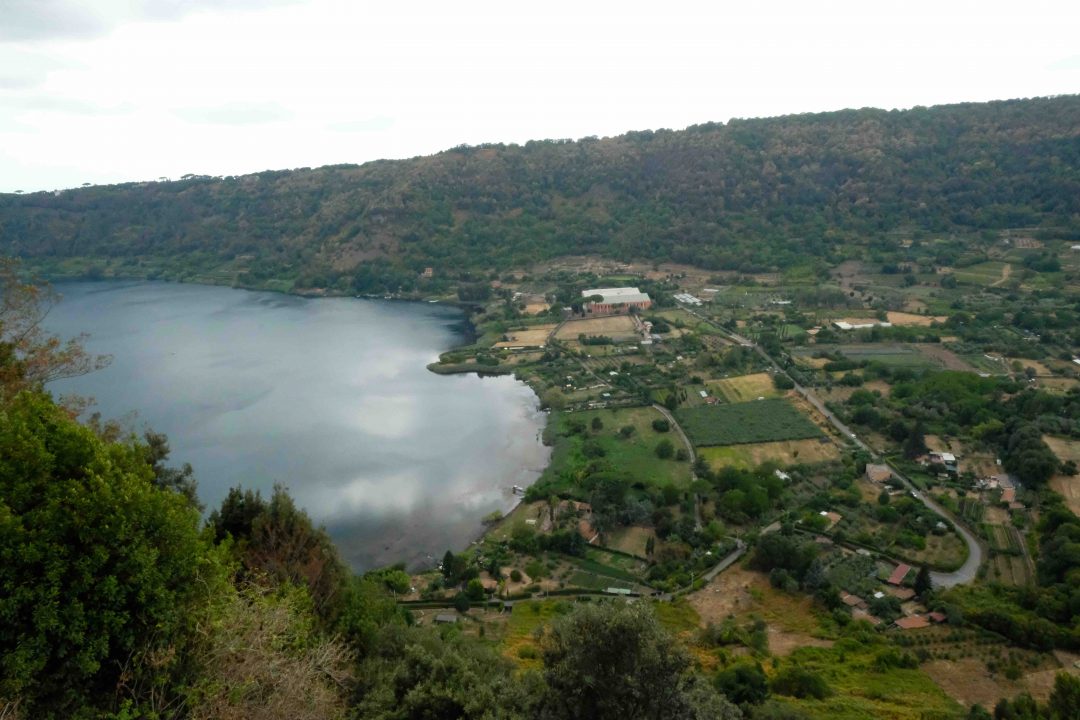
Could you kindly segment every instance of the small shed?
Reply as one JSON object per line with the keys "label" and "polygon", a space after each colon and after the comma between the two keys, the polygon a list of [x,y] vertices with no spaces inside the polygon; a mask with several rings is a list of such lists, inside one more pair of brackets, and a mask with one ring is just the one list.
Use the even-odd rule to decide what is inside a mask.
{"label": "small shed", "polygon": [[458,616],[451,614],[437,614],[435,618],[435,624],[456,624],[458,621]]}
{"label": "small shed", "polygon": [[904,579],[912,568],[909,565],[901,563],[897,567],[887,580],[888,583],[892,585],[901,585]]}

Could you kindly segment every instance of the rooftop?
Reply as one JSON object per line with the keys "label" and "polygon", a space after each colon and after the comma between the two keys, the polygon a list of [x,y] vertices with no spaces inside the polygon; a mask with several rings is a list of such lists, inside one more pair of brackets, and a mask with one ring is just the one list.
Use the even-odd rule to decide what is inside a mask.
{"label": "rooftop", "polygon": [[930,623],[926,617],[916,615],[901,618],[895,621],[895,625],[899,628],[907,630],[910,629],[916,629],[928,627]]}
{"label": "rooftop", "polygon": [[911,569],[909,565],[901,563],[894,571],[887,581],[889,584],[896,585],[900,585]]}

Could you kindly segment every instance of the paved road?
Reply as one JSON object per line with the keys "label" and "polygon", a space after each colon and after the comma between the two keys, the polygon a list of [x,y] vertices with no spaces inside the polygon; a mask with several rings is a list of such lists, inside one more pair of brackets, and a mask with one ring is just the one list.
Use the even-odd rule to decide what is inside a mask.
{"label": "paved road", "polygon": [[838,418],[810,391],[796,382],[763,348],[729,331],[710,319],[688,307],[683,306],[684,310],[712,326],[733,341],[753,347],[775,372],[786,376],[794,383],[794,389],[830,422],[844,438],[869,454],[876,462],[888,464],[894,475],[909,491],[927,507],[950,522],[968,547],[968,557],[959,570],[947,573],[932,571],[931,578],[935,587],[946,588],[974,581],[985,556],[983,545],[958,519],[923,492],[917,490],[911,481],[889,462],[881,457],[874,449],[858,438],[856,434]]}

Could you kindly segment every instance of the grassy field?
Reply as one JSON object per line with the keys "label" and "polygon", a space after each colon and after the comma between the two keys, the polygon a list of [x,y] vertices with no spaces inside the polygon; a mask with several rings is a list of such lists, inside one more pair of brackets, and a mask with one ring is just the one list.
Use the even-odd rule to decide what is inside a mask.
{"label": "grassy field", "polygon": [[835,459],[839,456],[839,450],[833,442],[821,442],[819,438],[707,447],[700,449],[699,454],[703,457],[715,468],[730,466],[745,468],[751,468],[772,460],[782,465],[823,462]]}
{"label": "grassy field", "polygon": [[821,648],[811,647],[797,649],[791,656],[790,661],[821,676],[835,694],[822,700],[807,699],[792,702],[812,717],[824,720],[863,720],[867,718],[888,718],[892,720],[921,720],[925,718],[958,718],[963,716],[963,708],[953,700],[922,670],[893,668],[883,671],[874,669],[875,657],[885,649],[885,645],[860,645],[852,642],[848,647]]}
{"label": "grassy field", "polygon": [[908,367],[915,368],[938,367],[937,363],[916,349],[905,345],[868,343],[860,344],[837,345],[835,349],[848,358],[857,362],[865,361],[872,362],[879,362],[892,367]]}
{"label": "grassy field", "polygon": [[698,446],[710,446],[779,441],[819,437],[822,433],[812,421],[782,398],[725,405],[690,408],[679,411],[678,416],[680,423],[693,443]]}
{"label": "grassy field", "polygon": [[[653,430],[652,421],[664,417],[652,407],[633,407],[560,414],[551,421],[559,423],[560,431],[566,431],[568,421],[584,422],[588,439],[595,441],[604,451],[604,457],[616,471],[626,473],[633,482],[662,486],[671,483],[683,487],[689,484],[691,476],[689,463],[670,459],[664,460],[656,457],[655,448],[660,439],[669,439],[677,449],[685,447],[676,432],[660,433]],[[544,474],[544,478],[555,478],[565,470],[584,465],[586,461],[582,454],[582,448],[586,437],[579,436],[559,437],[554,447],[550,463]],[[603,428],[597,431],[591,430],[593,418],[600,418]],[[627,438],[619,433],[624,426],[634,427],[633,433]]]}
{"label": "grassy field", "polygon": [[762,397],[770,398],[779,396],[780,392],[775,387],[773,383],[773,375],[769,373],[756,373],[754,374],[706,382],[709,391],[730,403],[746,402]]}
{"label": "grassy field", "polygon": [[988,286],[1001,284],[1010,277],[1012,267],[1007,263],[996,261],[989,261],[963,268],[958,268],[953,273],[958,282],[975,285]]}

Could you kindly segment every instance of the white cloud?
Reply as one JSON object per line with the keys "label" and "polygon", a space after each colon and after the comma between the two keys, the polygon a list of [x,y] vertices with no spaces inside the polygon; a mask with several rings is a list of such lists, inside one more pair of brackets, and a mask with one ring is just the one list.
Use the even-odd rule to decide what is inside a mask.
{"label": "white cloud", "polygon": [[613,135],[632,129],[679,127],[712,120],[870,106],[889,108],[1075,92],[1080,84],[1073,33],[1080,11],[1056,2],[911,3],[885,6],[862,2],[806,3],[776,0],[730,8],[727,3],[622,3],[617,9],[557,1],[542,4],[401,2],[382,6],[333,0],[294,3],[260,0],[226,3],[134,0],[86,3],[20,1],[0,9],[0,27],[6,27],[0,57],[0,190],[41,189],[195,173],[227,174],[428,154],[463,143],[524,142],[530,139]]}

